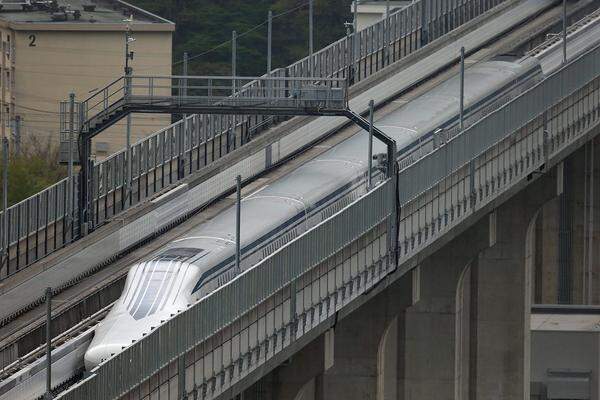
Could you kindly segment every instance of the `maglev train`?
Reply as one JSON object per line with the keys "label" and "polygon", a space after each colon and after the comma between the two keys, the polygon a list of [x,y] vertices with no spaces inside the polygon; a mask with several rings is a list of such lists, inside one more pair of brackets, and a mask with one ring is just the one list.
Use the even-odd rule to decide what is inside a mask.
{"label": "maglev train", "polygon": [[[212,219],[193,228],[184,236],[130,267],[123,292],[105,319],[96,327],[94,337],[85,355],[85,364],[88,371],[139,339],[163,322],[224,284],[240,273],[234,265],[236,210],[233,206]],[[365,180],[368,166],[368,133],[361,132],[342,142],[274,182],[243,198],[241,206],[241,271],[251,267],[283,245],[333,214],[366,192]],[[397,142],[397,160],[402,168],[431,151],[440,143],[454,135],[459,121],[459,77],[455,76],[377,121],[376,125]],[[467,125],[505,103],[536,83],[543,77],[539,63],[534,57],[520,60],[505,57],[473,65],[465,71],[465,113]],[[375,139],[373,154],[385,153],[385,146]]]}

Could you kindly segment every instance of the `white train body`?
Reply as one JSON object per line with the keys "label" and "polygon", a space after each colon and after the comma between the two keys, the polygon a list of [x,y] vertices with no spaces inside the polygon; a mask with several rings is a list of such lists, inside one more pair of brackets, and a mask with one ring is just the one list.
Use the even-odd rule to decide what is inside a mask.
{"label": "white train body", "polygon": [[[176,313],[186,308],[231,279],[237,274],[234,263],[235,239],[235,207],[231,207],[209,221],[194,228],[183,238],[177,240],[131,267],[121,297],[105,319],[96,329],[94,338],[85,355],[86,368],[89,370],[139,339]],[[281,246],[334,213],[365,192],[364,182],[367,170],[368,134],[361,132],[346,140],[269,185],[243,199],[241,213],[241,227],[242,269],[249,268]],[[396,141],[401,169],[457,133],[459,107],[459,79],[457,75],[378,121],[376,125]],[[465,71],[465,111],[467,125],[514,97],[540,80],[542,75],[539,63],[533,57],[518,61],[496,60],[477,64]],[[383,144],[375,140],[374,154],[386,152]]]}

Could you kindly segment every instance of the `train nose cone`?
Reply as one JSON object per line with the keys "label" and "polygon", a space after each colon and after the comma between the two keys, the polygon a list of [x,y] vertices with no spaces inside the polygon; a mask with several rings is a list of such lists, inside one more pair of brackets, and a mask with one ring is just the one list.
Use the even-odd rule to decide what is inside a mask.
{"label": "train nose cone", "polygon": [[109,358],[113,355],[118,353],[122,351],[122,345],[112,343],[110,344],[100,344],[96,345],[92,343],[92,344],[87,350],[84,357],[84,362],[86,371],[90,371],[103,361]]}

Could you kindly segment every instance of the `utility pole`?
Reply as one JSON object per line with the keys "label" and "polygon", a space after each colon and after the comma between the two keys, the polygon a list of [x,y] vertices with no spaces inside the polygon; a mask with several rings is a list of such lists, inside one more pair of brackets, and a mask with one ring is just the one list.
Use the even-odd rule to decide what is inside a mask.
{"label": "utility pole", "polygon": [[1,64],[0,75],[1,73],[0,82],[1,88],[0,111],[0,116],[1,132],[2,138],[6,138],[6,126],[9,115],[7,114],[5,109],[6,105],[6,86],[10,83],[6,78],[6,59],[5,55],[6,51],[5,46],[5,42],[2,42],[2,51]]}
{"label": "utility pole", "polygon": [[354,34],[356,34],[358,30],[357,24],[358,16],[358,10],[357,8],[358,4],[358,0],[353,0],[353,30]]}
{"label": "utility pole", "polygon": [[314,0],[309,0],[309,55],[311,59],[311,70],[313,66],[312,63],[312,58],[314,51],[314,25],[313,27],[314,19]]}
{"label": "utility pole", "polygon": [[373,134],[374,104],[374,100],[369,100],[369,131],[368,154],[368,160],[367,183],[367,190],[370,190],[372,187],[372,171],[373,149]]}
{"label": "utility pole", "polygon": [[46,392],[45,397],[47,400],[52,399],[52,395],[51,390],[52,390],[51,377],[51,316],[51,301],[52,291],[49,286],[46,290],[45,298],[47,307],[46,314]]}
{"label": "utility pole", "polygon": [[358,51],[358,34],[357,36],[358,28],[358,0],[353,0],[353,17],[354,15],[353,24],[353,31],[352,42],[353,52],[352,50],[353,59],[352,59],[354,71],[354,79],[356,83],[358,79],[358,56],[359,58]]}
{"label": "utility pole", "polygon": [[236,274],[240,274],[240,260],[241,256],[240,252],[241,244],[240,246],[241,240],[240,236],[241,228],[241,220],[240,222],[241,214],[241,176],[237,174],[236,181],[236,228],[235,247],[236,245],[235,254],[235,258]]}
{"label": "utility pole", "polygon": [[14,121],[14,134],[13,138],[15,147],[15,155],[19,155],[21,151],[21,117],[20,115],[16,115]]}
{"label": "utility pole", "polygon": [[389,64],[390,60],[389,49],[390,42],[389,38],[390,36],[389,31],[389,27],[390,5],[390,1],[386,0],[385,21],[385,30],[384,34],[385,42],[385,53],[386,57],[385,61]]}
{"label": "utility pole", "polygon": [[232,56],[231,54],[232,62],[232,95],[235,95],[236,87],[235,76],[236,78],[237,72],[237,33],[234,29],[234,31],[232,31]]}
{"label": "utility pole", "polygon": [[184,51],[183,56],[183,70],[182,72],[184,77],[183,80],[183,97],[187,96],[187,88],[188,82],[187,78],[188,74],[188,64],[189,60],[188,53]]}
{"label": "utility pole", "polygon": [[562,9],[562,19],[563,25],[562,29],[563,49],[563,63],[567,63],[567,7],[566,0],[563,0]]}
{"label": "utility pole", "polygon": [[[125,207],[126,202],[131,200],[131,171],[132,167],[131,152],[131,128],[132,122],[131,117],[131,113],[129,113],[126,118],[126,146],[127,166],[125,188],[125,198],[122,203]],[[132,21],[132,16],[128,21],[125,38],[125,66],[124,70],[125,74],[125,94],[127,95],[131,94],[131,76],[133,71],[129,64],[129,60],[133,60],[134,54],[128,46],[136,40],[132,37],[130,24]]]}
{"label": "utility pole", "polygon": [[464,128],[464,89],[465,59],[465,49],[463,45],[460,51],[460,117],[459,121],[460,125],[459,124],[461,132]]}
{"label": "utility pole", "polygon": [[8,206],[8,183],[9,151],[9,142],[7,138],[3,136],[2,141],[3,173],[3,184],[2,188],[3,194],[2,202],[3,220],[2,218],[3,225],[2,230],[3,235],[2,239],[3,255],[2,265],[0,265],[0,271],[5,262],[8,274],[9,255],[8,250],[9,243],[8,220],[7,210]]}
{"label": "utility pole", "polygon": [[[187,119],[187,114],[183,114],[183,131],[179,134],[178,167],[178,175],[179,179],[183,179],[184,175],[185,164],[184,159],[184,154],[185,138],[187,135],[188,130]],[[188,65],[189,61],[187,52],[183,52],[183,71],[182,94],[185,100],[188,93],[188,78],[187,80],[188,72]]]}
{"label": "utility pole", "polygon": [[272,69],[272,29],[273,15],[272,10],[269,10],[268,15],[268,21],[267,54],[267,76],[270,76]]}

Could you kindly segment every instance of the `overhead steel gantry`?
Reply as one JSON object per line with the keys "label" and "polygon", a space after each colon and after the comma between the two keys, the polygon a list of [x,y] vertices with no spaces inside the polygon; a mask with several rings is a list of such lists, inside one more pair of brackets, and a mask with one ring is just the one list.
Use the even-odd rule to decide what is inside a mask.
{"label": "overhead steel gantry", "polygon": [[[259,78],[204,76],[123,76],[98,91],[80,104],[79,127],[80,186],[79,217],[81,232],[86,232],[87,223],[90,219],[91,204],[89,171],[92,167],[90,158],[91,140],[100,133],[131,113],[196,114],[273,115],[300,116],[344,116],[367,131],[371,126],[365,118],[349,109],[347,83],[344,79],[326,78],[264,77]],[[395,170],[396,143],[382,131],[372,126],[373,136],[387,145],[387,172],[390,176]]]}

